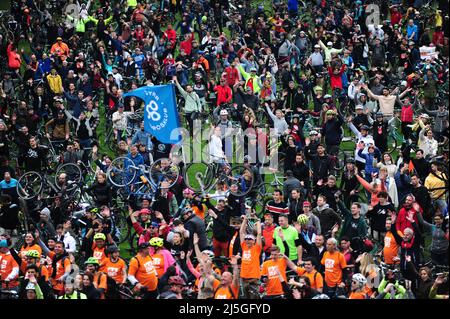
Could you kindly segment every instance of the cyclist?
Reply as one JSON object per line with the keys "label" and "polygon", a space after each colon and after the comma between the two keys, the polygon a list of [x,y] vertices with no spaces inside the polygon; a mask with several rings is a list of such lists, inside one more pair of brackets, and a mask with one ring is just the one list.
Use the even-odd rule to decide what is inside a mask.
{"label": "cyclist", "polygon": [[113,246],[108,247],[108,257],[100,266],[99,270],[107,274],[111,278],[119,285],[125,285],[127,278],[127,267],[126,263],[120,256],[120,249],[115,245],[111,245]]}
{"label": "cyclist", "polygon": [[1,263],[0,272],[0,277],[2,281],[3,281],[1,285],[2,289],[6,289],[13,290],[17,291],[19,283],[18,281],[19,271],[19,266],[12,255],[8,246],[8,243],[6,239],[0,239],[0,265]]}
{"label": "cyclist", "polygon": [[169,289],[158,296],[159,299],[183,299],[182,295],[182,291],[183,289],[186,285],[185,281],[179,276],[170,276],[168,282]]}
{"label": "cyclist", "polygon": [[367,280],[362,274],[358,273],[357,273],[352,276],[351,291],[349,295],[348,299],[366,299],[368,298],[364,291],[364,288],[367,282]]}
{"label": "cyclist", "polygon": [[326,251],[323,256],[321,263],[325,268],[325,277],[324,275],[325,282],[324,289],[324,293],[331,298],[333,298],[337,292],[337,288],[341,288],[345,287],[345,283],[343,281],[343,272],[347,265],[344,256],[337,249],[337,240],[334,238],[328,238],[326,245]]}
{"label": "cyclist", "polygon": [[65,250],[65,246],[63,242],[56,242],[54,249],[54,257],[52,258],[51,271],[51,282],[53,290],[56,296],[62,296],[64,293],[64,283],[71,273],[71,268],[72,262],[69,255]]}
{"label": "cyclist", "polygon": [[240,245],[242,250],[242,257],[240,277],[242,279],[242,283],[244,298],[249,299],[259,299],[258,290],[258,283],[261,276],[260,269],[260,257],[262,250],[262,237],[261,225],[258,220],[256,224],[257,235],[256,237],[252,234],[247,234],[248,216],[244,215],[239,232]]}
{"label": "cyclist", "polygon": [[156,270],[153,264],[153,260],[150,254],[149,250],[150,244],[147,242],[142,242],[138,247],[138,254],[132,258],[129,265],[128,274],[128,279],[134,287],[133,289],[135,292],[139,292],[143,294],[143,299],[156,299],[158,293],[157,292],[158,278]]}
{"label": "cyclist", "polygon": [[261,269],[262,282],[266,283],[266,295],[262,298],[267,299],[275,299],[284,298],[284,290],[282,284],[280,280],[279,275],[283,278],[284,281],[287,281],[286,274],[286,270],[287,264],[286,260],[281,252],[279,246],[272,246],[270,258],[262,264]]}
{"label": "cyclist", "polygon": [[[100,271],[100,263],[98,259],[94,257],[89,257],[84,263],[86,267],[86,272],[88,272],[92,274],[93,275],[93,279],[94,287],[99,291],[100,295],[100,299],[104,299],[106,298],[106,294],[109,290],[113,288],[108,286],[108,275]],[[105,263],[105,261],[102,262]]]}

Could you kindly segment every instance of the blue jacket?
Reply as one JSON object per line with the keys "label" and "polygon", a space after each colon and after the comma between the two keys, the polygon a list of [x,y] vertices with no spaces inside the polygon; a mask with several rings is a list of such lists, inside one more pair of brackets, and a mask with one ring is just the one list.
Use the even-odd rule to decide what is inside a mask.
{"label": "blue jacket", "polygon": [[142,165],[146,164],[144,162],[144,159],[141,154],[138,153],[134,158],[131,154],[132,153],[128,153],[127,156],[127,158],[131,160],[133,162],[134,166]]}
{"label": "blue jacket", "polygon": [[358,152],[358,156],[359,156],[364,159],[365,159],[365,170],[366,174],[370,174],[378,172],[380,170],[375,166],[374,168],[373,164],[373,160],[375,159],[379,160],[381,157],[381,153],[378,148],[375,148],[375,151],[372,153],[366,153],[365,155],[361,149]]}
{"label": "blue jacket", "polygon": [[287,7],[288,5],[288,11],[293,12],[298,12],[298,0],[288,0]]}

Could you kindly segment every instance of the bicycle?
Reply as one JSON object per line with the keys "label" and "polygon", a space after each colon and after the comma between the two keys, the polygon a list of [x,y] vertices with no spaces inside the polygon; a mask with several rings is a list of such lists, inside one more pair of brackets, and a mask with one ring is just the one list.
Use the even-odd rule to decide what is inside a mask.
{"label": "bicycle", "polygon": [[126,157],[119,157],[114,159],[107,171],[107,177],[113,185],[119,188],[123,188],[128,195],[128,197],[132,196],[141,196],[149,194],[153,196],[162,185],[163,181],[167,183],[164,187],[169,188],[173,187],[179,180],[180,173],[178,165],[174,163],[170,159],[164,158],[159,159],[152,164],[149,168],[144,165],[135,166],[132,160]]}
{"label": "bicycle", "polygon": [[[253,171],[240,165],[233,166],[226,162],[225,157],[223,163],[191,163],[186,166],[183,173],[184,180],[187,186],[195,192],[209,192],[218,183],[225,183],[230,193],[238,197],[246,196],[252,189],[254,181]],[[233,191],[233,186],[237,187]]]}
{"label": "bicycle", "polygon": [[[57,169],[54,182],[51,182],[45,173],[41,173],[34,171],[30,171],[22,175],[19,179],[16,187],[17,193],[21,199],[28,201],[36,198],[39,200],[51,200],[58,197],[58,193],[62,193],[65,197],[69,196],[69,198],[74,195],[73,193],[80,184],[82,177],[81,170],[77,164],[67,163],[62,165]],[[66,174],[68,187],[63,189],[58,182],[58,178],[62,173]]]}

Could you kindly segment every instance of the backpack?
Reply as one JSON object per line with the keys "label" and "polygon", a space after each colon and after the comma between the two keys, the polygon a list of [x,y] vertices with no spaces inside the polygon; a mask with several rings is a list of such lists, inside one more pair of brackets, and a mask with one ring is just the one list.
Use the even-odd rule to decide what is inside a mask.
{"label": "backpack", "polygon": [[99,277],[98,275],[97,286],[100,284],[101,278],[104,275],[106,275],[107,279],[107,288],[105,292],[105,298],[108,299],[118,299],[118,286],[115,280],[106,274],[107,273],[100,272],[100,273]]}
{"label": "backpack", "polygon": [[[232,299],[237,299],[233,291],[230,286],[228,286],[228,290],[232,297]],[[214,298],[216,294],[219,289],[223,287],[223,285],[220,285],[215,289],[214,294]]]}

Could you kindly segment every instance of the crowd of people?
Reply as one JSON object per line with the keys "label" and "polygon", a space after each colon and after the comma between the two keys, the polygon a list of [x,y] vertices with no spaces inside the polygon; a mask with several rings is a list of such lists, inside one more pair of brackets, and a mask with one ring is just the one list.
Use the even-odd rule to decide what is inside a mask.
{"label": "crowd of people", "polygon": [[[12,2],[10,11],[2,12],[0,28],[1,73],[0,86],[0,296],[24,299],[340,299],[448,299],[449,232],[448,227],[448,103],[449,31],[448,1],[396,0],[362,1],[275,0],[271,1],[175,0],[168,1],[116,0],[62,1],[22,0]],[[115,157],[126,156],[138,167],[170,156],[171,147],[144,130],[144,123],[130,134],[128,129],[131,118],[143,109],[143,100],[122,95],[141,86],[173,83],[176,87],[178,110],[184,126],[192,131],[196,119],[212,130],[209,145],[213,162],[228,158],[229,130],[253,128],[255,133],[245,137],[245,153],[252,144],[262,156],[244,156],[244,165],[254,172],[253,190],[241,198],[220,184],[214,194],[198,193],[185,184],[181,175],[173,188],[160,188],[155,196],[132,197],[128,201],[118,202],[120,190],[109,182],[108,169]],[[31,170],[50,177],[63,162],[79,165],[85,175],[95,166],[95,181],[85,189],[92,199],[89,203],[67,202],[66,190],[70,189],[68,172],[58,175],[54,197],[22,200],[17,187],[20,177]],[[286,154],[277,172],[262,174],[267,165],[259,160],[272,155],[267,128],[272,128],[280,142],[274,149]],[[114,211],[124,213],[138,249],[129,257],[127,243],[121,245]],[[271,182],[275,173],[282,181],[264,202],[258,195],[260,186]],[[373,3],[379,6],[379,25],[367,24],[373,12],[365,10]],[[346,151],[351,153],[338,168],[338,157]],[[103,139],[108,126],[114,131],[106,144]],[[48,157],[50,147],[62,156]],[[343,142],[344,135],[355,142]]]}

